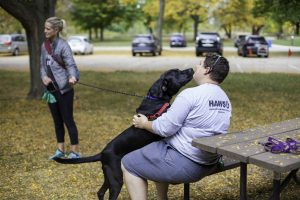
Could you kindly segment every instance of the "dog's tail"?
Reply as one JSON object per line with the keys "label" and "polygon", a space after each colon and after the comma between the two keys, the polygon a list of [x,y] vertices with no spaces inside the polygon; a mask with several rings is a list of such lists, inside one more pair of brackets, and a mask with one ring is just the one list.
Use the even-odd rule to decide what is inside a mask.
{"label": "dog's tail", "polygon": [[59,163],[64,164],[74,164],[87,163],[101,161],[102,154],[100,153],[92,156],[79,158],[68,159],[58,158],[54,158],[52,159]]}

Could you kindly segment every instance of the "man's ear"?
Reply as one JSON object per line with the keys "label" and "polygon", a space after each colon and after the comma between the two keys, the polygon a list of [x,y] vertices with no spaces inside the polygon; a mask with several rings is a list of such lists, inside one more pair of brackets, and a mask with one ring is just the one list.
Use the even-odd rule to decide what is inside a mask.
{"label": "man's ear", "polygon": [[163,92],[167,91],[168,81],[165,79],[164,78],[162,85],[161,89],[162,89]]}
{"label": "man's ear", "polygon": [[205,75],[206,75],[210,73],[211,71],[211,69],[212,68],[209,67],[205,68],[204,76]]}

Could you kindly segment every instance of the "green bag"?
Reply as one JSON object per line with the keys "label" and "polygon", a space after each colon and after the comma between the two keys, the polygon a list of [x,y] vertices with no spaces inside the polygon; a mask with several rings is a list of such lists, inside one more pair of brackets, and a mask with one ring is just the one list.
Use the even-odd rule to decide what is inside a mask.
{"label": "green bag", "polygon": [[47,90],[46,90],[43,95],[42,98],[42,99],[47,101],[49,103],[56,103],[57,102],[53,94]]}

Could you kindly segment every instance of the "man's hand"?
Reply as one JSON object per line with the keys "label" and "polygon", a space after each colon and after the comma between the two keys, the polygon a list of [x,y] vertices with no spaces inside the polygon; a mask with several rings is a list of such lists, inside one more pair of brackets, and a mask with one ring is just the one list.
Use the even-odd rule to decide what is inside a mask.
{"label": "man's hand", "polygon": [[133,118],[133,123],[134,127],[144,129],[146,124],[147,124],[148,120],[148,119],[145,115],[141,114],[136,114],[138,115],[134,115]]}
{"label": "man's hand", "polygon": [[77,81],[77,79],[73,76],[69,79],[69,83],[72,85],[75,85]]}
{"label": "man's hand", "polygon": [[52,81],[48,76],[44,76],[42,80],[43,84],[46,86],[50,85],[48,84],[52,82]]}

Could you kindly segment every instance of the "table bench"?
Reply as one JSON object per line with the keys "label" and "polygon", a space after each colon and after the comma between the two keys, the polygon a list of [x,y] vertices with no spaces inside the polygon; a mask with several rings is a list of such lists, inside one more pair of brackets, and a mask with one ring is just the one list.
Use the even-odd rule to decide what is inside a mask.
{"label": "table bench", "polygon": [[[217,153],[224,156],[227,159],[235,160],[233,164],[229,162],[225,161],[225,167],[219,171],[214,172],[210,175],[220,172],[240,166],[240,199],[247,199],[247,164],[253,164],[266,169],[273,171],[273,191],[270,199],[276,200],[280,199],[280,193],[287,185],[292,178],[299,184],[299,181],[296,174],[300,167],[300,155],[296,155],[287,153],[275,154],[265,151],[263,147],[259,142],[266,142],[268,137],[272,136],[283,141],[288,137],[290,137],[300,141],[300,118],[293,119],[257,127],[240,132],[195,139],[194,138],[192,145],[200,149],[213,153]],[[189,199],[189,184],[184,184],[184,198],[185,200]],[[289,174],[281,183],[282,173],[289,172]]]}
{"label": "table bench", "polygon": [[[214,171],[209,174],[210,175],[216,174],[224,171],[239,167],[240,166],[240,162],[226,157],[222,157],[222,164],[218,164],[218,167]],[[189,200],[190,192],[189,194],[190,188],[190,183],[184,183],[184,200]]]}

